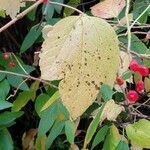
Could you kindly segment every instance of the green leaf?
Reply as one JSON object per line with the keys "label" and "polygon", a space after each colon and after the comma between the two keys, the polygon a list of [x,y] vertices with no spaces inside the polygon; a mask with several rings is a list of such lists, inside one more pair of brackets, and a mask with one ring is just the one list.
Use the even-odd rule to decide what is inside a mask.
{"label": "green leaf", "polygon": [[41,27],[38,23],[37,25],[33,26],[28,33],[25,38],[21,46],[20,51],[22,54],[24,52],[34,44],[34,43],[41,34],[42,26]]}
{"label": "green leaf", "polygon": [[[139,0],[134,0],[136,1],[132,4],[134,4],[133,7],[133,13],[132,11],[133,15],[133,19],[136,19],[146,8],[150,3],[150,0],[141,0],[143,1]],[[148,11],[145,13],[144,13],[138,21],[138,22],[142,23],[146,23],[147,21],[148,15]]]}
{"label": "green leaf", "polygon": [[[36,12],[37,8],[34,8],[32,11],[27,14],[27,16],[30,20],[34,21],[36,16]],[[26,9],[32,5],[33,5],[33,2],[28,2],[27,0],[26,5]]]}
{"label": "green leaf", "polygon": [[43,136],[45,133],[46,135],[46,133],[52,126],[56,118],[57,112],[57,103],[56,103],[52,105],[41,113],[41,119],[39,123],[38,132],[38,136]]}
{"label": "green leaf", "polygon": [[42,135],[44,136],[37,137],[36,140],[36,146],[35,144],[36,150],[45,150],[47,138],[46,135]]}
{"label": "green leaf", "polygon": [[103,150],[116,150],[117,147],[121,139],[118,129],[113,125],[112,125],[109,130],[109,132],[108,132],[104,143]]}
{"label": "green leaf", "polygon": [[133,73],[133,72],[129,70],[125,72],[122,74],[122,79],[125,80],[129,79],[132,75]]}
{"label": "green leaf", "polygon": [[103,101],[107,101],[111,99],[112,99],[113,92],[110,86],[105,84],[104,83],[101,87],[100,92],[102,96],[102,98],[105,100]]}
{"label": "green leaf", "polygon": [[91,149],[92,149],[105,139],[105,137],[109,128],[106,124],[105,126],[104,126],[99,130],[95,136],[94,140],[93,141]]}
{"label": "green leaf", "polygon": [[[80,5],[81,0],[71,0],[66,4],[73,7],[74,7],[74,8],[78,6],[79,3]],[[75,11],[69,8],[65,7],[64,10],[64,14],[67,16],[69,16]]]}
{"label": "green leaf", "polygon": [[26,105],[31,98],[32,97],[32,93],[29,91],[25,91],[21,93],[19,93],[19,94],[15,101],[14,100],[13,106],[11,110],[14,112],[16,112],[20,110],[20,109]]}
{"label": "green leaf", "polygon": [[60,98],[59,92],[58,91],[54,93],[50,98],[44,105],[41,110],[42,111],[46,109],[53,104],[56,100]]}
{"label": "green leaf", "polygon": [[5,73],[0,73],[0,81],[1,81],[6,77]]}
{"label": "green leaf", "polygon": [[9,102],[0,100],[0,110],[2,110],[13,106],[13,104]]}
{"label": "green leaf", "polygon": [[[45,9],[48,10],[46,12],[45,18],[47,22],[48,21],[53,17],[54,13],[54,6],[50,4],[49,3],[48,6],[47,5],[47,4],[43,4],[42,11],[44,14]],[[44,7],[49,7],[47,8]]]}
{"label": "green leaf", "polygon": [[116,149],[117,150],[129,150],[129,148],[128,144],[124,141],[120,141]]}
{"label": "green leaf", "polygon": [[135,124],[131,124],[127,125],[126,130],[127,135],[129,139],[130,139],[132,143],[140,147],[145,148],[150,148],[150,121],[149,121],[145,119],[140,119],[139,121],[134,123]]}
{"label": "green leaf", "polygon": [[61,132],[64,127],[65,124],[64,121],[57,121],[57,123],[56,121],[51,129],[47,139],[46,145],[46,149],[50,148],[50,146],[51,146],[53,142],[56,138]]}
{"label": "green leaf", "polygon": [[43,106],[50,98],[50,96],[46,94],[40,94],[37,98],[35,104],[35,109],[38,115],[40,116],[41,114],[41,110]]}
{"label": "green leaf", "polygon": [[[136,52],[142,54],[147,54],[145,53],[149,52],[149,50],[143,42],[134,34],[132,34],[131,39],[131,50],[135,51]],[[127,36],[123,36],[118,39],[126,45],[124,46],[127,46],[128,40],[127,41]]]}
{"label": "green leaf", "polygon": [[23,112],[6,112],[8,111],[5,112],[0,114],[0,126],[3,126],[9,124],[15,120],[17,118],[18,118],[23,115]]}
{"label": "green leaf", "polygon": [[6,15],[5,16],[5,11],[4,10],[0,10],[0,17],[5,17]]}
{"label": "green leaf", "polygon": [[25,83],[23,78],[19,76],[11,75],[7,74],[7,79],[10,85],[16,88],[20,87],[18,88],[24,91],[28,91],[29,89],[28,85]]}
{"label": "green leaf", "polygon": [[0,130],[0,149],[3,150],[13,150],[14,149],[13,146],[13,142],[10,134],[8,130],[6,128],[2,130]]}
{"label": "green leaf", "polygon": [[91,140],[94,134],[95,133],[98,126],[101,122],[101,115],[103,111],[105,104],[103,104],[99,109],[97,114],[90,124],[87,130],[87,132],[85,138],[84,144],[84,148],[86,148],[87,145]]}
{"label": "green leaf", "polygon": [[0,84],[0,100],[5,100],[6,97],[10,90],[10,86],[7,80],[3,80],[5,81],[1,81]]}
{"label": "green leaf", "polygon": [[[62,9],[62,6],[60,5],[53,5],[57,13],[60,14]],[[64,0],[52,0],[55,2],[62,3],[63,5]]]}
{"label": "green leaf", "polygon": [[74,142],[75,133],[74,129],[75,131],[74,126],[74,122],[70,120],[67,120],[65,123],[65,132],[67,139],[70,144],[73,144]]}

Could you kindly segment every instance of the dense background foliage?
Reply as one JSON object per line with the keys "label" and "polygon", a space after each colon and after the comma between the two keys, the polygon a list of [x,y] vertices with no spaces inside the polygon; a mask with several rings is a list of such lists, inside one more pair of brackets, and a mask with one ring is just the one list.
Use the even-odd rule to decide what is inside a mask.
{"label": "dense background foliage", "polygon": [[[43,3],[27,14],[24,18],[19,20],[14,24],[0,34],[0,121],[0,150],[23,149],[29,150],[34,149],[40,150],[49,149],[70,149],[74,150],[84,148],[92,149],[119,150],[150,148],[150,92],[150,78],[149,71],[145,73],[150,67],[150,50],[149,46],[150,32],[150,7],[143,15],[142,13],[150,4],[150,0],[130,0],[129,21],[131,25],[140,15],[140,17],[131,29],[131,49],[130,53],[135,62],[128,59],[129,53],[126,54],[129,40],[125,18],[126,8],[125,6],[117,18],[107,18],[105,19],[115,30],[118,36],[121,54],[122,62],[121,72],[115,83],[113,90],[107,85],[103,85],[100,90],[101,95],[98,95],[97,99],[80,118],[75,121],[70,120],[69,112],[61,102],[61,99],[58,93],[58,88],[59,81],[48,82],[40,79],[39,57],[38,56],[41,50],[41,46],[44,40],[42,36],[42,29],[47,24],[54,25],[59,21],[64,18],[71,15],[79,15],[73,10],[63,6]],[[69,5],[78,9],[91,16],[91,7],[100,2],[99,0],[54,0],[57,2]],[[8,16],[5,16],[4,12],[0,10],[0,28],[12,19]],[[36,2],[27,1],[25,7],[21,7],[21,13]],[[120,111],[120,107],[124,107],[123,111],[119,115],[116,111]],[[13,8],[13,3],[9,5]],[[138,69],[133,68],[137,65]],[[45,8],[48,7],[47,12]],[[128,93],[132,91],[134,93]],[[115,100],[112,102],[111,99]]]}

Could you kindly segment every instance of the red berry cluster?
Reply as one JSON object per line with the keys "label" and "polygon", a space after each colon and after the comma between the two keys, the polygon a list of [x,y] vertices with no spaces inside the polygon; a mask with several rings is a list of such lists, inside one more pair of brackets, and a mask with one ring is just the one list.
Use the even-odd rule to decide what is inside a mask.
{"label": "red berry cluster", "polygon": [[131,71],[135,72],[139,72],[141,75],[142,76],[144,77],[149,75],[149,69],[146,67],[142,65],[141,64],[140,66],[136,60],[132,60],[130,63],[129,67]]}
{"label": "red berry cluster", "polygon": [[[129,103],[131,104],[137,102],[139,100],[139,96],[138,92],[143,92],[144,90],[144,82],[142,81],[140,81],[136,83],[136,90],[130,90],[128,91],[126,97],[127,95],[128,103]],[[129,67],[131,71],[135,72],[139,72],[139,74],[143,77],[145,77],[149,75],[150,73],[148,68],[143,65],[139,65],[137,61],[136,60],[132,60],[130,63]]]}
{"label": "red berry cluster", "polygon": [[[9,60],[10,58],[10,54],[8,52],[4,52],[2,56],[4,58],[2,59]],[[15,67],[16,66],[16,62],[12,61],[11,60],[8,64],[9,67]]]}

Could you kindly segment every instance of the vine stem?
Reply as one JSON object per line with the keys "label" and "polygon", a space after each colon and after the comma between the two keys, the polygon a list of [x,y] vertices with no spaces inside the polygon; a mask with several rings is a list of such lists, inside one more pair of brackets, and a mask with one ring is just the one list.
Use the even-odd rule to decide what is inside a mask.
{"label": "vine stem", "polygon": [[128,38],[128,42],[127,53],[130,54],[131,40],[131,35],[130,24],[128,14],[129,14],[130,6],[130,0],[127,0],[126,7],[125,16],[126,20],[127,32]]}
{"label": "vine stem", "polygon": [[18,76],[25,78],[30,79],[37,81],[42,82],[48,85],[50,85],[50,86],[55,88],[58,89],[58,87],[42,79],[38,78],[28,75],[17,73],[3,70],[0,70],[0,73],[8,74]]}
{"label": "vine stem", "polygon": [[22,18],[31,11],[35,8],[40,4],[43,3],[43,0],[39,0],[36,2],[31,6],[19,14],[13,19],[5,25],[4,26],[0,28],[0,34],[2,32],[12,25],[20,19]]}
{"label": "vine stem", "polygon": [[49,4],[59,5],[65,7],[69,8],[73,10],[74,10],[80,14],[82,14],[83,16],[84,13],[78,9],[68,5],[61,3],[49,1]]}

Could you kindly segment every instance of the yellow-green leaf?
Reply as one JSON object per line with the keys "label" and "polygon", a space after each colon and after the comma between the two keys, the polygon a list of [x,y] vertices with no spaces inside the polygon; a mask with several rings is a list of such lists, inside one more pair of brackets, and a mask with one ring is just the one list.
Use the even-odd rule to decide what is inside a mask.
{"label": "yellow-green leaf", "polygon": [[103,150],[116,150],[117,147],[121,139],[121,137],[118,130],[115,126],[116,125],[112,125],[110,128],[109,133],[108,133],[105,141],[104,144]]}
{"label": "yellow-green leaf", "polygon": [[87,16],[88,15],[82,15],[80,16],[73,16],[67,17],[63,19],[53,26],[48,33],[46,37],[44,34],[45,40],[42,46],[42,52],[40,55],[40,61],[39,63],[41,71],[41,78],[47,80],[61,80],[59,86],[59,90],[63,103],[69,111],[73,120],[82,115],[85,111],[95,100],[99,91],[99,89],[102,83],[108,84],[112,87],[115,79],[116,73],[118,69],[119,63],[119,53],[118,40],[115,32],[111,26],[104,20],[99,18]]}
{"label": "yellow-green leaf", "polygon": [[107,119],[111,121],[115,121],[117,117],[121,112],[122,111],[124,110],[124,107],[117,104],[115,104],[114,100],[109,100],[106,104],[103,110],[101,117],[102,117],[102,121],[107,118]]}
{"label": "yellow-green leaf", "polygon": [[12,17],[13,19],[20,10],[20,7],[25,5],[24,4],[24,3],[19,0],[0,0],[0,10],[5,10],[6,11],[6,15],[10,15],[11,19]]}
{"label": "yellow-green leaf", "polygon": [[126,131],[128,138],[132,141],[130,142],[138,146],[144,148],[148,148],[149,150],[150,146],[150,121],[149,121],[145,119],[143,119],[139,120],[140,121],[133,123],[135,124],[130,124],[126,127]]}

